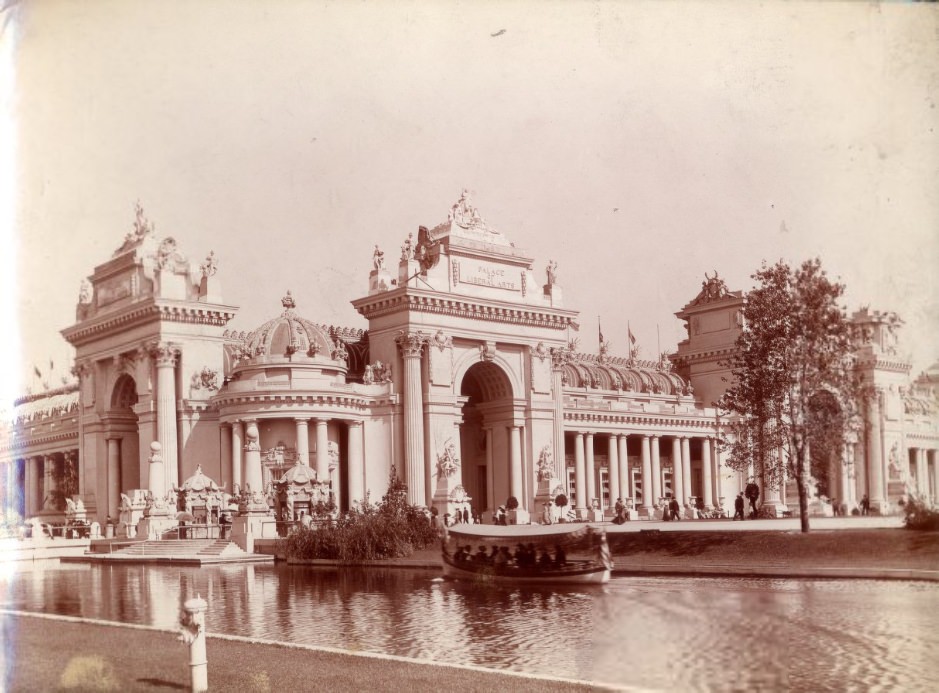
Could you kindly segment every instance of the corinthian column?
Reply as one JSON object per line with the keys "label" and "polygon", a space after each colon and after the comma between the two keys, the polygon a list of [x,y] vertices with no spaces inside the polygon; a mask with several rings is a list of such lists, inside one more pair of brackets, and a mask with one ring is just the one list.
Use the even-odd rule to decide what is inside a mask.
{"label": "corinthian column", "polygon": [[411,505],[426,506],[430,500],[425,497],[425,482],[424,435],[421,360],[425,337],[420,331],[413,333],[401,333],[396,340],[403,358],[404,424],[405,456],[407,499]]}
{"label": "corinthian column", "polygon": [[586,475],[584,453],[584,437],[583,433],[579,431],[575,433],[575,489],[576,499],[573,499],[578,516],[581,516],[581,511],[586,512],[587,502]]}
{"label": "corinthian column", "polygon": [[651,437],[648,435],[643,435],[641,441],[641,468],[642,490],[642,508],[651,511],[652,506],[657,500],[653,498],[653,475],[650,456],[651,454]]}
{"label": "corinthian column", "polygon": [[309,447],[308,424],[308,419],[298,418],[295,421],[296,427],[297,449],[298,459],[299,463],[305,466],[309,466]]}
{"label": "corinthian column", "polygon": [[158,439],[161,444],[167,487],[178,486],[180,477],[179,469],[176,406],[176,381],[175,368],[178,361],[179,351],[176,346],[168,343],[160,343],[153,346],[151,353],[157,368],[157,431]]}
{"label": "corinthian column", "polygon": [[650,442],[651,448],[651,483],[652,502],[657,503],[659,498],[662,497],[662,473],[661,473],[659,436],[653,435]]}
{"label": "corinthian column", "polygon": [[713,475],[711,452],[712,440],[709,436],[702,440],[702,501],[705,508],[709,508],[713,505],[712,482],[712,473]]}
{"label": "corinthian column", "polygon": [[872,508],[882,513],[886,503],[882,451],[880,397],[879,393],[870,399],[868,410],[869,425],[869,437],[867,443],[868,458],[869,500]]}

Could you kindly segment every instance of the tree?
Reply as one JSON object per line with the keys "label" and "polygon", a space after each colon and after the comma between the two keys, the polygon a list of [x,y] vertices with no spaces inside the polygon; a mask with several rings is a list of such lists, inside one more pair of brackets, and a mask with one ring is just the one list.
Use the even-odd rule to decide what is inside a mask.
{"label": "tree", "polygon": [[788,478],[796,479],[802,532],[809,532],[808,505],[812,479],[827,478],[822,465],[812,463],[811,449],[841,452],[848,423],[856,418],[859,404],[865,393],[855,372],[850,325],[843,308],[838,305],[845,286],[828,278],[819,259],[811,259],[795,270],[783,261],[764,266],[751,277],[759,284],[746,297],[743,328],[730,363],[734,380],[717,405],[729,416],[721,447],[729,452],[727,465],[742,472],[749,469],[770,488],[778,488]]}

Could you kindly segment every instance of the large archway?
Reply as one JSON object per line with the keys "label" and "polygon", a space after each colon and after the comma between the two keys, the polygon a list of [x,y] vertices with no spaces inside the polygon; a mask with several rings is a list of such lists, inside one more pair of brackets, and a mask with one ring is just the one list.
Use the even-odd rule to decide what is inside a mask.
{"label": "large archway", "polygon": [[810,470],[818,485],[817,492],[819,496],[825,496],[840,503],[846,500],[842,481],[843,477],[843,457],[842,452],[844,441],[844,421],[842,409],[836,397],[828,391],[821,391],[814,394],[809,401],[809,409]]}
{"label": "large archway", "polygon": [[477,362],[466,371],[460,387],[460,394],[467,398],[462,410],[463,420],[460,429],[460,440],[463,459],[461,465],[462,485],[473,499],[473,505],[479,512],[492,511],[510,495],[510,452],[509,429],[513,420],[512,386],[508,376],[500,367],[490,362]]}
{"label": "large archway", "polygon": [[142,488],[141,480],[138,422],[138,418],[133,408],[138,402],[136,382],[130,375],[124,373],[118,377],[112,390],[108,411],[104,418],[105,430],[105,438],[107,442],[106,493],[108,513],[115,519],[118,515],[120,493],[129,489]]}

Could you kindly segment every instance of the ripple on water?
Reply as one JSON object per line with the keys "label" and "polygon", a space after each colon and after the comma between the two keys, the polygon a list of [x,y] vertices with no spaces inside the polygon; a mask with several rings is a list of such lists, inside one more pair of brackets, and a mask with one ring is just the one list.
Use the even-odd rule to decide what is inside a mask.
{"label": "ripple on water", "polygon": [[278,565],[273,567],[237,566],[198,569],[136,566],[60,566],[18,571],[4,580],[6,608],[51,612],[174,628],[182,600],[198,592],[209,601],[208,630],[281,641],[326,646],[670,690],[939,690],[934,653],[939,647],[935,616],[939,611],[939,587],[929,583],[702,578],[618,578],[601,587],[579,589],[487,586],[438,580],[433,573],[393,569],[337,571]]}

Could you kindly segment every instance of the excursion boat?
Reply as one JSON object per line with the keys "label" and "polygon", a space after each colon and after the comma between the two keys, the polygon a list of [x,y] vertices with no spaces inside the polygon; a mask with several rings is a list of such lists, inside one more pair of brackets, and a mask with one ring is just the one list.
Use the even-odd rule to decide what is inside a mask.
{"label": "excursion boat", "polygon": [[612,567],[612,559],[603,527],[586,524],[562,524],[553,525],[514,525],[510,526],[462,524],[448,528],[442,542],[443,577],[462,580],[488,580],[513,583],[557,583],[602,584],[609,580]]}

